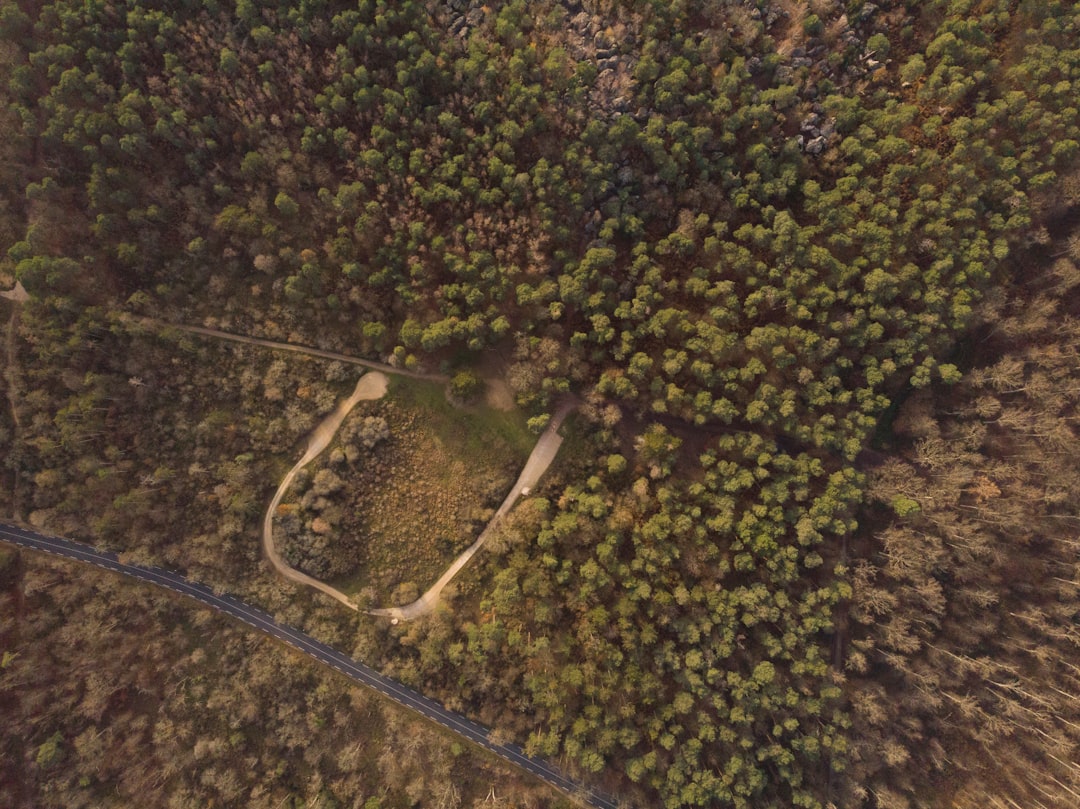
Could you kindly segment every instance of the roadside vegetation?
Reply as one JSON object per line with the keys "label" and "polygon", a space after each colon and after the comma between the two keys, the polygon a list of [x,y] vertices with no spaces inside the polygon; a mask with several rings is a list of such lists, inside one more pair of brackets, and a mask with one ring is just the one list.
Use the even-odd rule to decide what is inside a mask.
{"label": "roadside vegetation", "polygon": [[6,719],[0,731],[0,803],[8,807],[212,806],[351,807],[373,809],[570,806],[520,778],[512,769],[475,750],[263,636],[164,593],[80,565],[6,552],[0,553],[0,702]]}
{"label": "roadside vegetation", "polygon": [[[774,807],[1071,806],[1080,790],[1075,716],[1075,569],[1071,336],[1080,185],[1080,4],[1058,0],[849,0],[845,3],[701,0],[222,3],[181,0],[162,10],[131,2],[1,2],[5,102],[4,271],[27,287],[18,336],[20,429],[6,466],[22,487],[18,515],[38,525],[162,563],[243,594],[643,807]],[[303,435],[348,384],[348,369],[148,328],[138,315],[320,346],[448,375],[455,396],[470,398],[493,355],[533,432],[564,394],[582,401],[578,439],[539,497],[526,499],[463,583],[469,597],[408,626],[360,620],[272,578],[258,559],[258,516]],[[344,482],[295,512],[303,533],[321,519],[374,520],[345,497],[381,496],[402,515],[374,556],[389,571],[405,572],[404,536],[437,519],[449,553],[523,451],[489,412],[459,437],[440,395],[414,386],[356,417],[384,418],[390,435],[370,448],[376,463],[347,482],[328,457],[300,499],[330,470]],[[362,563],[328,570],[377,590],[409,581]],[[421,444],[443,442],[445,463],[416,468]],[[452,464],[485,471],[465,493]]]}

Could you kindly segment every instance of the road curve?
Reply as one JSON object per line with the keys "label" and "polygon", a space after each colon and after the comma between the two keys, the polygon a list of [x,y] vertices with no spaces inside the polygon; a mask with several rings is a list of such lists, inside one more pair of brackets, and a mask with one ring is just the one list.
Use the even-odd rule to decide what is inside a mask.
{"label": "road curve", "polygon": [[409,688],[296,629],[278,622],[270,615],[228,594],[219,594],[206,585],[191,581],[175,572],[155,567],[147,567],[121,562],[115,553],[100,551],[84,544],[48,535],[0,521],[0,541],[18,546],[75,560],[163,587],[195,600],[285,643],[356,682],[437,723],[446,729],[498,756],[508,763],[532,775],[574,799],[598,809],[618,809],[618,803],[611,797],[576,782],[547,762],[527,756],[517,744],[492,742],[489,729],[445,708],[437,702]]}
{"label": "road curve", "polygon": [[378,371],[370,371],[361,376],[351,396],[341,402],[312,432],[304,455],[290,470],[280,484],[264,516],[262,535],[262,545],[264,553],[276,571],[285,578],[293,582],[310,586],[328,595],[353,610],[358,608],[347,595],[326,583],[293,568],[284,561],[277,549],[273,537],[273,519],[280,502],[300,470],[321,453],[333,439],[344,419],[359,401],[379,399],[386,393],[388,381],[386,375]]}

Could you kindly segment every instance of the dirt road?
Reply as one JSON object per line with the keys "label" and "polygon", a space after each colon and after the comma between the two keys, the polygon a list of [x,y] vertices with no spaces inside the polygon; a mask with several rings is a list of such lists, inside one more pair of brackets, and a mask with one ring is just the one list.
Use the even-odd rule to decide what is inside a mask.
{"label": "dirt road", "polygon": [[[205,327],[170,325],[178,330],[210,337],[340,361],[372,369],[360,379],[352,396],[343,402],[313,430],[306,453],[283,479],[264,517],[262,540],[264,552],[276,571],[291,581],[313,587],[352,609],[358,608],[346,594],[317,579],[294,569],[285,563],[274,546],[272,529],[274,513],[299,471],[329,445],[344,419],[358,401],[382,398],[388,383],[386,373],[434,381],[447,381],[447,376],[399,369],[385,364],[309,347],[244,336]],[[400,620],[411,620],[428,613],[436,606],[444,588],[483,546],[501,519],[511,510],[523,493],[536,485],[556,457],[563,439],[558,430],[577,403],[568,399],[556,412],[537,442],[517,480],[492,519],[469,548],[459,555],[433,586],[411,605],[370,610],[369,614]]]}
{"label": "dirt road", "polygon": [[378,371],[370,371],[360,378],[351,396],[340,403],[312,432],[306,451],[281,482],[264,517],[262,539],[263,550],[267,558],[278,573],[290,581],[310,586],[328,595],[354,610],[356,606],[346,594],[317,579],[290,567],[280,556],[273,540],[273,517],[284,495],[301,469],[313,460],[330,444],[347,415],[359,401],[380,399],[386,393],[388,381],[386,375]]}

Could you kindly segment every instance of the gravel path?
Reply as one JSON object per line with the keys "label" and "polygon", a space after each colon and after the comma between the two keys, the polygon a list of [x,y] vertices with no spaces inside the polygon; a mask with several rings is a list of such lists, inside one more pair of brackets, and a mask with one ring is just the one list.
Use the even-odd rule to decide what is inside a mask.
{"label": "gravel path", "polygon": [[22,284],[21,281],[17,281],[12,290],[0,292],[0,296],[16,303],[22,303],[29,300],[29,296]]}

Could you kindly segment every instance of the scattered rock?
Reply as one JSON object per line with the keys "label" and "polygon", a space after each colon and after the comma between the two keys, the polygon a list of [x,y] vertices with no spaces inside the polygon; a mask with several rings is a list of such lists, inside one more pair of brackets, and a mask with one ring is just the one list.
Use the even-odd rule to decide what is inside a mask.
{"label": "scattered rock", "polygon": [[864,4],[858,13],[857,18],[857,22],[862,22],[868,19],[876,13],[879,9],[878,5],[872,2]]}
{"label": "scattered rock", "polygon": [[12,290],[0,292],[0,297],[19,303],[29,300],[29,296],[20,281],[17,280]]}

